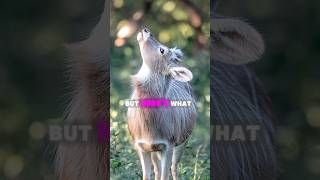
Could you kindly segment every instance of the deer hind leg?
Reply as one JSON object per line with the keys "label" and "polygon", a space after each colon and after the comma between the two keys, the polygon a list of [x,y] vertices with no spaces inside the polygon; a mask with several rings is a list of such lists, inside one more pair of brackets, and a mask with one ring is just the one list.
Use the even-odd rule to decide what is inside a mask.
{"label": "deer hind leg", "polygon": [[154,167],[155,180],[160,180],[161,176],[161,156],[160,152],[152,152],[151,155],[152,162]]}
{"label": "deer hind leg", "polygon": [[173,179],[173,180],[177,180],[178,178],[178,170],[177,172],[178,163],[180,160],[183,153],[184,148],[186,144],[187,143],[184,143],[180,145],[173,148],[173,154],[172,159],[171,172]]}
{"label": "deer hind leg", "polygon": [[161,180],[169,180],[170,166],[171,166],[173,151],[173,146],[171,145],[167,145],[165,149],[162,151],[161,152]]}
{"label": "deer hind leg", "polygon": [[142,168],[143,174],[143,180],[150,180],[151,172],[151,153],[149,152],[143,152],[142,150],[138,150],[140,160]]}

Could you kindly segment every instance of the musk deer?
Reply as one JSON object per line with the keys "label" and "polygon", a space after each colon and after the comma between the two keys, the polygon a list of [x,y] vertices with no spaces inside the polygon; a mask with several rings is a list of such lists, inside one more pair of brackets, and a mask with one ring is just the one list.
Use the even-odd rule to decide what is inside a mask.
{"label": "musk deer", "polygon": [[128,110],[128,127],[133,140],[134,145],[138,153],[142,167],[144,180],[150,179],[151,171],[151,163],[154,167],[155,179],[167,180],[169,177],[170,166],[172,177],[176,180],[178,175],[177,170],[177,165],[182,154],[185,145],[192,131],[196,121],[196,114],[197,114],[191,87],[187,82],[193,78],[191,71],[180,65],[182,58],[182,52],[175,48],[169,48],[157,41],[152,35],[148,28],[144,28],[137,36],[143,63],[141,68],[137,74],[132,76],[132,82],[134,90],[131,98],[132,100],[151,99],[156,99],[163,98],[171,100],[187,100],[192,102],[191,107],[130,107]]}
{"label": "musk deer", "polygon": [[275,132],[275,118],[272,112],[270,101],[261,83],[256,76],[244,65],[260,58],[264,51],[264,43],[260,34],[252,27],[241,20],[233,18],[227,18],[220,16],[214,16],[211,20],[211,52],[211,117],[213,126],[227,126],[231,128],[238,125],[244,127],[252,125],[258,126],[260,130],[257,134],[256,140],[252,142],[248,141],[222,141],[216,140],[214,133],[211,139],[211,163],[212,179],[217,180],[273,180],[277,178],[278,171],[276,153],[274,140]]}

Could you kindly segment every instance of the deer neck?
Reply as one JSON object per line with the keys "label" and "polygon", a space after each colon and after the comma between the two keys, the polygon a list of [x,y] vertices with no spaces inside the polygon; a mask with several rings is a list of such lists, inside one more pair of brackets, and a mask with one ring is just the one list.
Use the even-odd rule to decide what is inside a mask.
{"label": "deer neck", "polygon": [[134,90],[140,98],[163,98],[164,95],[167,88],[167,85],[169,81],[169,77],[161,73],[153,71],[144,63],[143,64],[137,74],[132,76],[132,81],[134,89]]}

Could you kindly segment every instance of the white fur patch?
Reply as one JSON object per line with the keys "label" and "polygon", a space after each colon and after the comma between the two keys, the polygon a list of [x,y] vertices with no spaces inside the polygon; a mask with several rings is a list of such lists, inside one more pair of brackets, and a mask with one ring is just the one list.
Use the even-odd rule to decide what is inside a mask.
{"label": "white fur patch", "polygon": [[141,41],[143,38],[143,36],[141,32],[140,31],[137,35],[137,41]]}
{"label": "white fur patch", "polygon": [[169,145],[168,141],[163,140],[159,139],[158,140],[150,141],[142,139],[140,139],[135,142],[135,146],[140,150],[142,149],[137,145],[140,143],[149,145],[156,144],[165,144],[167,146]]}
{"label": "white fur patch", "polygon": [[151,71],[149,67],[144,63],[143,63],[138,73],[135,75],[134,76],[140,80],[143,80],[141,81],[146,80],[149,76]]}

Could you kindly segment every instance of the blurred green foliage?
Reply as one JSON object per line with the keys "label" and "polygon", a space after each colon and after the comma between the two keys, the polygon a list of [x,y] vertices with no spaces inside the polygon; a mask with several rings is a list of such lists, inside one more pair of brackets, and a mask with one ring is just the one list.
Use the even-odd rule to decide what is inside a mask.
{"label": "blurred green foliage", "polygon": [[[149,28],[156,38],[169,47],[176,47],[181,48],[185,56],[183,64],[193,72],[195,78],[191,81],[197,101],[197,106],[199,114],[197,125],[191,137],[184,153],[179,167],[181,179],[209,179],[210,170],[209,143],[209,128],[210,124],[209,115],[210,100],[209,77],[209,53],[208,48],[209,44],[206,44],[202,47],[197,46],[197,30],[187,21],[189,17],[182,2],[158,0],[153,3],[141,26],[136,29],[139,30],[146,26]],[[112,45],[110,54],[111,92],[110,102],[111,104],[111,131],[112,135],[111,142],[111,179],[141,179],[142,172],[138,156],[131,143],[131,138],[127,129],[127,121],[126,116],[127,108],[120,104],[121,100],[129,99],[132,91],[130,79],[130,75],[137,73],[142,63],[140,52],[136,39],[137,31],[126,39],[124,44],[116,44],[119,37],[118,31],[130,23],[135,13],[143,9],[144,1],[131,1],[113,0],[111,18],[111,41]],[[209,37],[209,21],[205,18],[200,25],[201,32],[205,37],[207,41]],[[208,1],[202,1],[197,5],[204,10],[209,9]],[[209,17],[209,11],[203,11],[207,13],[207,18]]]}

